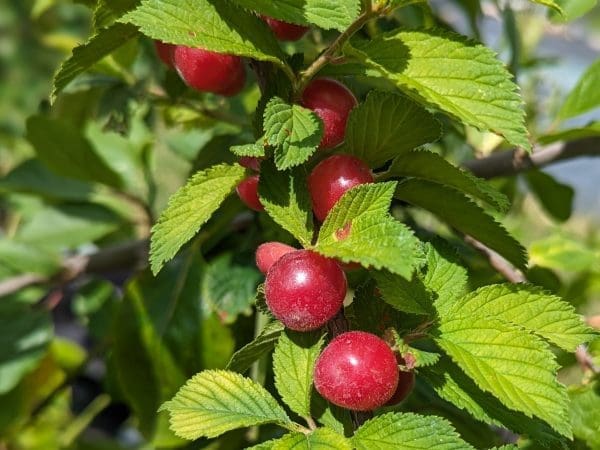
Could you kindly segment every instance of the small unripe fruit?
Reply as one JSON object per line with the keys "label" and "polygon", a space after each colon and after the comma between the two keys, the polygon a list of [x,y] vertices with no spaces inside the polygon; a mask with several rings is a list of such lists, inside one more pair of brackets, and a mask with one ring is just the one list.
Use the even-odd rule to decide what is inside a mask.
{"label": "small unripe fruit", "polygon": [[156,52],[159,57],[164,64],[171,68],[174,68],[173,57],[173,53],[176,46],[172,44],[165,43],[161,41],[155,40],[154,44]]}
{"label": "small unripe fruit", "polygon": [[335,80],[327,78],[319,78],[310,82],[302,94],[301,102],[303,106],[313,111],[320,117],[323,122],[323,137],[320,144],[320,149],[329,149],[335,147],[344,141],[346,126],[350,111],[357,105],[357,101],[353,94],[347,87]]}
{"label": "small unripe fruit", "polygon": [[320,162],[312,171],[308,179],[308,186],[311,197],[313,210],[318,220],[323,222],[329,212],[346,191],[357,185],[374,182],[374,178],[368,166],[359,159],[349,155],[341,155],[334,155]]}
{"label": "small unripe fruit", "polygon": [[240,157],[239,160],[239,164],[244,167],[255,171],[258,172],[260,171],[260,166],[262,161],[260,158],[254,157]]}
{"label": "small unripe fruit", "polygon": [[263,20],[267,23],[279,41],[296,41],[303,37],[309,29],[309,27],[293,24],[265,16],[261,16]]}
{"label": "small unripe fruit", "polygon": [[297,249],[288,245],[278,242],[267,242],[258,246],[255,254],[256,264],[260,271],[264,274],[266,274],[273,264],[277,262],[283,255],[296,251]]}
{"label": "small unripe fruit", "polygon": [[344,408],[359,411],[366,411],[375,409],[384,405],[393,396],[398,384],[398,369],[395,355],[385,341],[372,334],[360,331],[350,331],[342,334],[333,339],[319,357],[316,363],[314,373],[314,382],[316,390],[328,401]]}
{"label": "small unripe fruit", "polygon": [[236,191],[239,197],[245,205],[252,209],[256,211],[264,211],[264,208],[261,203],[259,198],[258,191],[259,175],[253,175],[241,181],[237,186]]}
{"label": "small unripe fruit", "polygon": [[268,271],[265,283],[265,297],[267,305],[274,316],[282,322],[286,327],[298,331],[308,331],[321,327],[336,315],[342,307],[347,288],[347,281],[344,273],[336,261],[307,250],[298,250],[282,256]]}
{"label": "small unripe fruit", "polygon": [[214,93],[226,96],[233,96],[243,89],[245,81],[245,70],[241,57],[213,52],[202,49],[180,46],[176,46],[173,52],[173,59],[174,65],[179,74],[188,86],[200,91]]}
{"label": "small unripe fruit", "polygon": [[407,398],[413,390],[415,383],[415,375],[413,371],[399,371],[399,376],[397,389],[389,400],[385,404],[385,406],[392,406],[397,404],[401,402]]}

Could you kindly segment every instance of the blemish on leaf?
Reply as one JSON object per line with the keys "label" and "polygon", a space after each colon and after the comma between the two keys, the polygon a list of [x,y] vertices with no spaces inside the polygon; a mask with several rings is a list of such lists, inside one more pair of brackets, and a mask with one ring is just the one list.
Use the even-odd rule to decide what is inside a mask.
{"label": "blemish on leaf", "polygon": [[352,224],[352,221],[348,221],[342,228],[338,229],[335,233],[335,237],[337,241],[341,241],[347,239],[350,233]]}

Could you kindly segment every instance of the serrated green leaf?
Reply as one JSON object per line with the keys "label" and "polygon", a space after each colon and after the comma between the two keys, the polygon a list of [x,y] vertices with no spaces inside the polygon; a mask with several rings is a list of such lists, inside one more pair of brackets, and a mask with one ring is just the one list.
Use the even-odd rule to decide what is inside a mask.
{"label": "serrated green leaf", "polygon": [[140,0],[99,0],[94,10],[93,20],[94,28],[97,30],[112,25],[113,22],[121,16],[135,7],[139,4]]}
{"label": "serrated green leaf", "polygon": [[168,206],[162,213],[152,230],[150,257],[152,271],[156,274],[166,261],[170,260],[184,244],[194,236],[200,228],[218,208],[223,201],[235,188],[245,175],[245,169],[239,165],[233,165],[221,164],[197,173],[181,188],[170,198]]}
{"label": "serrated green leaf", "polygon": [[199,373],[189,380],[170,401],[165,403],[161,406],[160,411],[167,410],[170,414],[170,420],[171,428],[177,436],[192,440],[202,437],[213,438],[233,429],[271,423],[277,424],[286,428],[294,429],[293,423],[282,408],[266,389],[255,382],[236,373],[222,370],[208,370]]}
{"label": "serrated green leaf", "polygon": [[228,252],[216,258],[207,265],[202,282],[202,297],[209,307],[219,312],[219,317],[227,323],[234,323],[238,315],[249,310],[254,301],[256,288],[262,276],[255,267],[236,264],[232,262],[233,255]]}
{"label": "serrated green leaf", "polygon": [[141,32],[150,37],[164,42],[192,47],[202,48],[211,51],[236,55],[275,63],[280,66],[285,66],[285,57],[269,28],[257,16],[238,7],[228,0],[143,0],[140,6],[123,17],[121,21],[133,24],[139,27]]}
{"label": "serrated green leaf", "polygon": [[486,180],[478,178],[470,173],[452,165],[441,156],[435,153],[427,151],[414,151],[396,157],[385,175],[386,179],[392,177],[412,177],[438,183],[452,187],[468,195],[486,202],[500,211],[507,211],[510,205],[508,199],[501,193],[493,188]]}
{"label": "serrated green leaf", "polygon": [[590,66],[582,76],[575,87],[568,96],[558,114],[558,118],[563,119],[574,117],[593,109],[600,107],[600,93],[598,87],[600,84],[600,58],[590,65]]}
{"label": "serrated green leaf", "polygon": [[421,180],[411,179],[401,183],[396,190],[395,197],[416,206],[419,206],[433,213],[453,227],[464,233],[473,237],[500,254],[517,267],[523,271],[527,264],[526,251],[506,230],[480,207],[456,190],[434,183]]}
{"label": "serrated green leaf", "polygon": [[472,446],[462,440],[448,421],[437,416],[423,416],[411,413],[387,413],[376,417],[366,422],[357,430],[352,438],[352,442],[357,450],[385,450],[396,448],[421,450],[425,449],[440,450],[475,450]]}
{"label": "serrated green leaf", "polygon": [[569,389],[569,396],[571,400],[570,419],[573,429],[574,435],[579,439],[584,440],[591,449],[595,449],[600,448],[600,381],[596,381],[584,386],[574,386]]}
{"label": "serrated green leaf", "polygon": [[301,167],[279,172],[271,161],[264,161],[261,166],[261,175],[258,189],[261,202],[269,216],[278,224],[293,235],[304,247],[310,245],[313,235],[313,221],[312,210],[306,182],[306,170]]}
{"label": "serrated green leaf", "polygon": [[347,191],[331,210],[321,228],[315,250],[326,256],[338,258],[345,262],[358,262],[364,266],[379,269],[383,268],[409,279],[419,260],[419,241],[407,227],[391,217],[388,211],[396,184],[395,182],[380,183],[359,185]]}
{"label": "serrated green leaf", "polygon": [[357,41],[345,47],[345,53],[356,58],[368,67],[393,82],[408,95],[419,102],[436,107],[463,122],[482,130],[491,131],[504,137],[509,142],[530,151],[531,147],[524,121],[525,116],[518,90],[509,73],[491,50],[457,34],[438,30],[421,31],[394,31],[380,35],[369,41]]}
{"label": "serrated green leaf", "polygon": [[237,156],[244,157],[265,157],[265,149],[262,143],[255,143],[240,145],[232,146],[230,149],[231,152]]}
{"label": "serrated green leaf", "polygon": [[513,324],[548,340],[555,345],[567,351],[573,352],[578,345],[591,340],[595,336],[590,328],[585,325],[581,317],[570,304],[538,287],[524,284],[511,284],[505,283],[485,286],[457,300],[447,301],[440,301],[436,304],[441,315],[450,315],[456,317],[486,318],[490,317]]}
{"label": "serrated green leaf", "polygon": [[369,280],[356,288],[352,302],[346,309],[346,315],[351,324],[351,329],[358,329],[370,332],[374,334],[382,334],[387,328],[397,327],[402,321],[403,316],[399,311],[383,300],[380,295],[376,295],[375,290],[376,286],[374,280]]}
{"label": "serrated green leaf", "polygon": [[227,366],[228,370],[242,373],[249,369],[252,364],[262,356],[273,350],[284,328],[280,321],[273,321],[268,323],[260,333],[254,340],[235,352]]}
{"label": "serrated green leaf", "polygon": [[327,427],[332,429],[341,435],[350,435],[352,428],[352,419],[349,410],[346,409],[333,404],[324,399],[316,390],[313,390],[313,395],[311,401],[311,416],[319,423]]}
{"label": "serrated green leaf", "polygon": [[236,3],[247,8],[249,11],[256,11],[267,16],[288,22],[304,25],[314,24],[323,29],[336,29],[339,31],[344,31],[357,18],[360,11],[360,0],[287,0],[279,2],[274,2],[271,0],[232,0]]}
{"label": "serrated green leaf", "polygon": [[386,271],[375,271],[372,274],[382,295],[383,299],[397,310],[417,314],[428,314],[431,310],[431,296],[419,278],[415,276],[410,280],[404,278]]}
{"label": "serrated green leaf", "polygon": [[32,116],[27,121],[27,139],[31,142],[40,161],[55,173],[67,177],[87,181],[93,181],[120,188],[122,182],[118,175],[102,160],[94,150],[89,141],[81,134],[80,130],[67,121],[41,116]]}
{"label": "serrated green leaf", "polygon": [[275,162],[278,169],[283,170],[303,163],[315,152],[322,139],[323,127],[321,119],[312,111],[296,104],[292,105],[288,104],[279,97],[274,97],[268,103],[265,109],[263,123],[265,134],[265,138],[268,144],[275,147]]}
{"label": "serrated green leaf", "polygon": [[545,424],[530,418],[521,413],[507,408],[491,394],[484,392],[455,365],[447,357],[443,357],[435,367],[429,367],[419,370],[419,376],[423,377],[441,398],[466,411],[476,419],[487,424],[504,427],[518,433],[527,435],[533,438],[536,442],[545,444],[554,443],[562,439]]}
{"label": "serrated green leaf", "polygon": [[466,293],[468,280],[467,271],[459,262],[457,252],[440,238],[426,244],[426,249],[427,271],[423,277],[423,282],[427,288],[431,290],[437,294],[438,301],[450,301]]}
{"label": "serrated green leaf", "polygon": [[559,221],[566,221],[571,216],[575,191],[571,186],[561,183],[547,173],[537,170],[530,170],[525,174],[525,178],[529,187],[547,212],[555,219]]}
{"label": "serrated green leaf", "polygon": [[273,368],[276,388],[284,402],[289,406],[291,410],[303,417],[310,417],[311,397],[313,385],[313,369],[324,342],[324,335],[317,333],[299,333],[288,330],[280,336],[273,355]]}
{"label": "serrated green leaf", "polygon": [[372,167],[377,168],[396,156],[428,143],[433,142],[440,138],[442,132],[440,122],[430,113],[415,102],[399,94],[373,91],[369,94],[364,102],[352,110],[348,119],[344,144],[341,151],[354,155]]}
{"label": "serrated green leaf", "polygon": [[507,407],[522,412],[529,417],[535,416],[543,420],[565,437],[572,437],[571,427],[565,422],[565,417],[568,412],[568,400],[565,388],[556,380],[557,362],[545,343],[535,336],[514,326],[493,318],[456,318],[452,316],[442,316],[437,343],[481,389],[494,395]]}
{"label": "serrated green leaf", "polygon": [[116,23],[106,28],[102,29],[85,43],[75,48],[72,54],[60,67],[54,77],[53,88],[51,95],[51,102],[54,102],[58,94],[76,77],[92,66],[103,58],[124,45],[139,34],[136,28],[130,24]]}
{"label": "serrated green leaf", "polygon": [[353,450],[350,441],[343,436],[328,428],[319,428],[309,434],[295,433],[289,434],[280,439],[273,441],[272,450]]}

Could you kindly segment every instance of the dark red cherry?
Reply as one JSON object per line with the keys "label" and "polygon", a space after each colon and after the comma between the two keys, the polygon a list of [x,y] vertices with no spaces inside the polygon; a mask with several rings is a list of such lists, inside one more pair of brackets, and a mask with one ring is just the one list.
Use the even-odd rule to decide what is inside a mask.
{"label": "dark red cherry", "polygon": [[255,254],[256,264],[260,271],[264,274],[266,274],[273,264],[277,262],[282,256],[297,250],[297,249],[288,245],[278,242],[267,242],[260,245],[257,249]]}
{"label": "dark red cherry", "polygon": [[171,44],[165,43],[161,41],[155,40],[154,44],[156,52],[159,57],[164,64],[171,68],[174,68],[173,55],[174,50],[176,46]]}
{"label": "dark red cherry", "polygon": [[263,20],[267,23],[279,41],[296,41],[303,37],[309,29],[309,27],[293,24],[265,16],[261,16]]}
{"label": "dark red cherry", "polygon": [[264,211],[264,208],[261,203],[259,198],[258,191],[259,175],[252,175],[239,183],[236,189],[238,195],[244,204],[250,208],[256,211]]}

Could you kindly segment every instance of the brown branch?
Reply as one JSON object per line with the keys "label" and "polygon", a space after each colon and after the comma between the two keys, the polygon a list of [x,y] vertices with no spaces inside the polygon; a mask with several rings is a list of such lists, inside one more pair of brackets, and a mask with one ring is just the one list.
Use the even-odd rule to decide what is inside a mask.
{"label": "brown branch", "polygon": [[509,281],[512,283],[521,283],[526,281],[524,274],[520,271],[512,266],[509,262],[496,252],[472,237],[468,235],[464,237],[465,241],[479,251],[484,256],[487,258],[491,266]]}
{"label": "brown branch", "polygon": [[600,137],[590,137],[567,142],[561,142],[542,147],[535,149],[532,155],[526,155],[522,151],[516,150],[494,153],[487,157],[479,159],[470,160],[463,163],[463,167],[469,170],[475,175],[482,178],[490,178],[514,175],[535,168],[540,168],[564,160],[585,156],[593,156],[600,157]]}
{"label": "brown branch", "polygon": [[36,274],[23,274],[0,282],[0,297],[9,295],[29,286],[47,283],[60,286],[64,285],[85,274],[100,274],[126,268],[136,269],[144,265],[147,257],[148,240],[134,241],[103,249],[91,255],[75,255],[65,259],[60,270],[54,275],[47,277]]}

